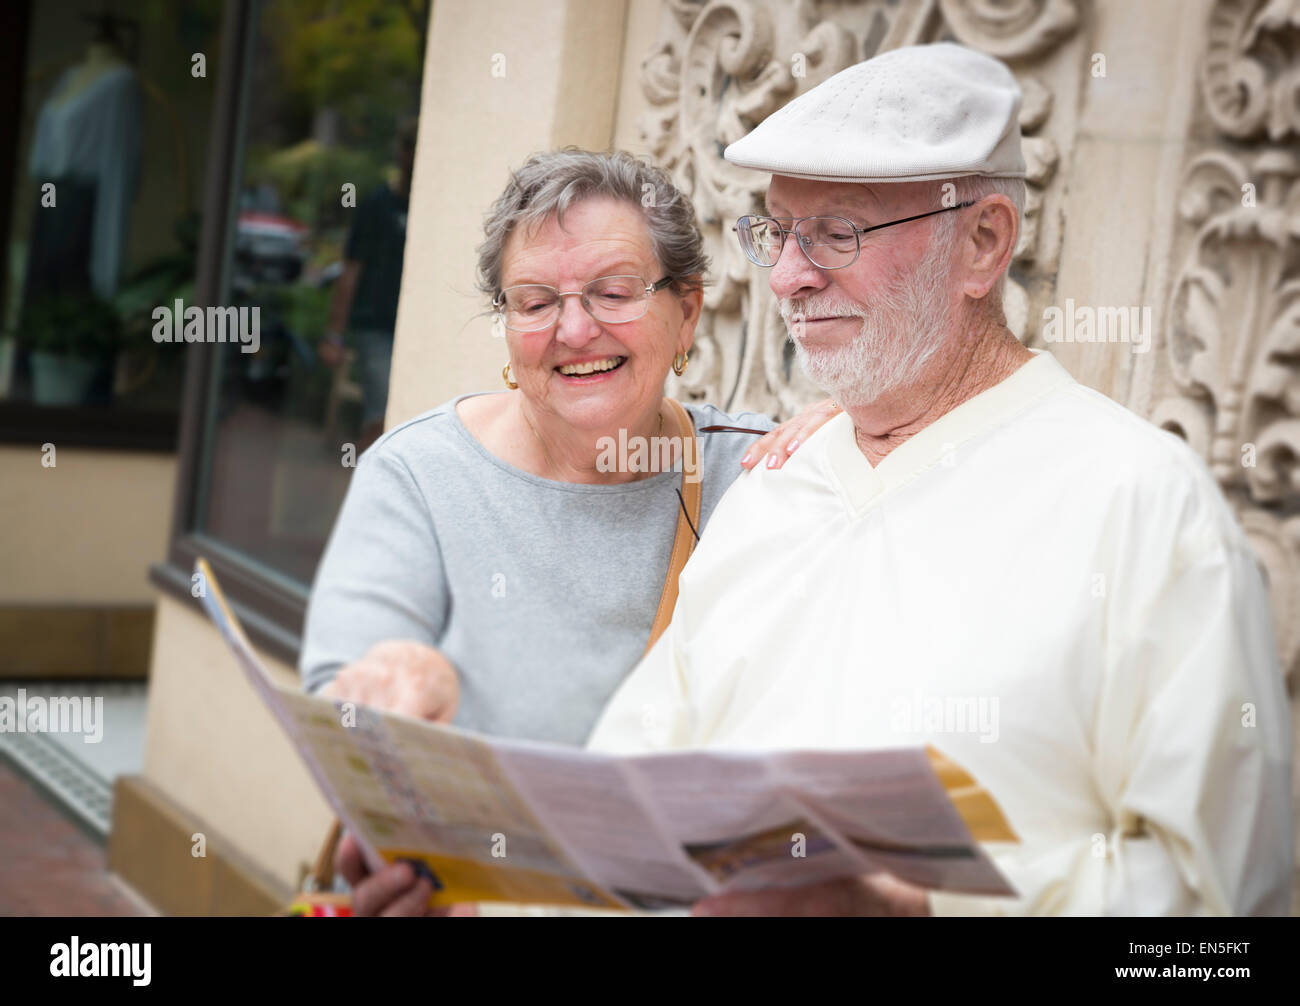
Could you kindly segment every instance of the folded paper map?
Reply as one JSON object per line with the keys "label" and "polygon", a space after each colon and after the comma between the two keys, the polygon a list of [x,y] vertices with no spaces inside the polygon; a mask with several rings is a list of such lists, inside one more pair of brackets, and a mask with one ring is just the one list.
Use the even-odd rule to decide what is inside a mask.
{"label": "folded paper map", "polygon": [[677,752],[629,757],[608,755],[565,746],[492,737],[286,689],[275,684],[247,641],[205,559],[195,563],[200,598],[257,692],[290,737],[330,805],[359,842],[372,869],[403,859],[434,885],[430,905],[490,901],[648,910],[683,906],[720,891],[796,885],[885,870],[915,885],[961,893],[1014,896],[1015,891],[976,842],[1017,840],[993,799],[964,770],[931,747],[863,751]]}

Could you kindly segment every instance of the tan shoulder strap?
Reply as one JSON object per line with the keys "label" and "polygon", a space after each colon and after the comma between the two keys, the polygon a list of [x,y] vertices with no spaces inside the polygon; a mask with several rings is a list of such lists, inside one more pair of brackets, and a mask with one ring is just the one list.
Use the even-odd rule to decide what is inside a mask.
{"label": "tan shoulder strap", "polygon": [[309,875],[313,884],[312,891],[325,892],[332,890],[334,878],[334,860],[337,848],[343,833],[342,822],[336,818],[332,823]]}
{"label": "tan shoulder strap", "polygon": [[680,505],[669,565],[657,611],[654,619],[645,652],[652,648],[671,620],[678,594],[678,578],[696,544],[695,529],[699,528],[702,493],[702,485],[699,469],[699,453],[693,423],[687,411],[677,400],[664,399],[676,427],[675,434],[678,443],[682,445],[682,497],[684,509]]}

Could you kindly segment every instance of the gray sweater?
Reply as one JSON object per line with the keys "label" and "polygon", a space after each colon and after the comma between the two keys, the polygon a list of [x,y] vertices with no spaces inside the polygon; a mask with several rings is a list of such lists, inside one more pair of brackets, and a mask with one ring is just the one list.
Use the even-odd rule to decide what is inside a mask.
{"label": "gray sweater", "polygon": [[[679,507],[680,473],[666,472],[621,485],[586,485],[553,481],[519,470],[490,454],[470,433],[454,411],[456,399],[393,428],[362,454],[317,570],[305,623],[299,668],[305,690],[316,691],[378,641],[410,638],[439,648],[461,673],[461,700],[455,724],[484,733],[581,745],[606,702],[643,653],[665,578]],[[703,492],[701,524],[705,524],[726,488],[743,472],[738,463],[757,436],[733,433],[699,434]],[[689,405],[696,427],[721,424],[770,429],[770,419],[750,412],[729,416],[710,406]]]}

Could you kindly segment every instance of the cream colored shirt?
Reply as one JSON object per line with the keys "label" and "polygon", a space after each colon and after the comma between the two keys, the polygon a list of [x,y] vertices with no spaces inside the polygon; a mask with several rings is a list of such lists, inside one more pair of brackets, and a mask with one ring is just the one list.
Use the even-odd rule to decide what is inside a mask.
{"label": "cream colored shirt", "polygon": [[683,574],[672,626],[612,698],[588,743],[595,749],[632,753],[674,748],[877,748],[931,743],[972,773],[994,796],[1022,841],[984,846],[1021,895],[1013,899],[930,893],[935,914],[1286,914],[1291,866],[1290,727],[1265,586],[1251,547],[1204,464],[1188,446],[1071,378],[1049,353],[1039,352],[1013,375],[951,411],[896,448],[873,468],[856,445],[851,418],[843,414],[819,430],[781,470],[757,469],[731,487]]}

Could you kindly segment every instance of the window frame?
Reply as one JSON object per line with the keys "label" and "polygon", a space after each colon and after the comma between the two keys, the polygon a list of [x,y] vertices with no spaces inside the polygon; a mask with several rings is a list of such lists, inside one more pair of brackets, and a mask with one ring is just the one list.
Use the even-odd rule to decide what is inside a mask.
{"label": "window frame", "polygon": [[[190,605],[196,613],[204,613],[200,601],[191,593],[194,564],[199,555],[207,560],[252,642],[296,668],[309,591],[285,576],[278,575],[219,539],[197,529],[198,506],[209,486],[200,466],[213,433],[212,423],[220,391],[219,346],[198,343],[187,346],[177,446],[178,463],[167,559],[149,566],[149,581],[165,593]],[[235,242],[239,201],[238,192],[243,156],[259,4],[256,0],[226,0],[220,35],[221,54],[208,148],[194,302],[204,307],[222,303],[230,283],[228,251]]]}

